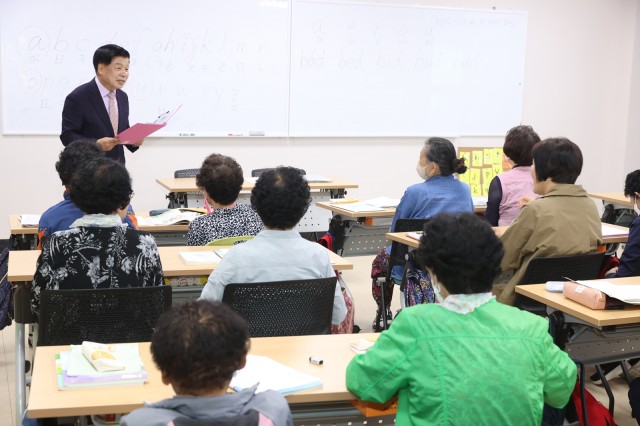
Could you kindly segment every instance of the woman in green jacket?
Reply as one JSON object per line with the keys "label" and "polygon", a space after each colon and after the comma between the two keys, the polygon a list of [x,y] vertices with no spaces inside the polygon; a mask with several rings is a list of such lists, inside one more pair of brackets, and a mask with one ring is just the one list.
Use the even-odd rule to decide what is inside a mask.
{"label": "woman in green jacket", "polygon": [[397,425],[515,424],[537,426],[541,424],[543,403],[560,408],[567,403],[576,381],[576,367],[572,360],[553,343],[548,331],[548,322],[537,316],[497,302],[491,292],[492,283],[498,271],[503,254],[502,244],[489,225],[471,214],[442,214],[433,219],[425,227],[418,251],[418,261],[431,276],[438,304],[425,304],[404,309],[388,331],[382,333],[373,347],[365,354],[356,356],[347,367],[346,382],[349,390],[363,400],[383,403],[398,394]]}

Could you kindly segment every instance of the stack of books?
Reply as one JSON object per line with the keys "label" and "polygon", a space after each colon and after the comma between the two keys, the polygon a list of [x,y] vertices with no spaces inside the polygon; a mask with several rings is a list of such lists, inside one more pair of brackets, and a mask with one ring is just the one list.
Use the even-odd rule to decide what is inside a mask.
{"label": "stack of books", "polygon": [[124,368],[116,371],[99,372],[83,354],[81,345],[71,345],[70,351],[63,351],[56,355],[56,367],[58,388],[64,390],[93,387],[133,385],[140,385],[149,379],[139,353],[138,343],[113,345],[113,352],[118,360],[124,364]]}

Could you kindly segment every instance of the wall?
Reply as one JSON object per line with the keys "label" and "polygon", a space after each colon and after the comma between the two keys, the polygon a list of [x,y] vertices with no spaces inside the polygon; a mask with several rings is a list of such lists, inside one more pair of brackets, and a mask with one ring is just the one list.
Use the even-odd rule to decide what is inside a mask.
{"label": "wall", "polygon": [[[534,126],[541,136],[567,136],[582,147],[585,163],[580,181],[589,191],[620,190],[627,170],[639,168],[630,156],[638,157],[639,121],[629,120],[640,113],[640,50],[636,28],[640,18],[636,0],[458,0],[421,0],[416,3],[435,6],[524,10],[529,11],[523,114],[523,122]],[[408,185],[417,181],[415,170],[421,138],[343,138],[263,139],[223,138],[211,139],[149,138],[138,153],[128,156],[128,166],[133,178],[135,194],[132,205],[140,211],[166,206],[165,193],[155,182],[156,177],[171,177],[174,169],[198,167],[207,153],[218,152],[233,156],[241,163],[247,175],[251,169],[286,164],[296,165],[311,172],[338,176],[359,183],[360,189],[350,191],[349,195],[361,198],[383,195],[399,197]],[[0,136],[0,178],[5,202],[0,205],[0,218],[14,212],[38,213],[60,200],[61,188],[53,165],[62,146],[56,136]],[[502,138],[469,137],[456,140],[458,146],[501,146]],[[7,238],[9,233],[7,219],[0,220],[0,238]],[[624,169],[619,166],[626,154]]]}

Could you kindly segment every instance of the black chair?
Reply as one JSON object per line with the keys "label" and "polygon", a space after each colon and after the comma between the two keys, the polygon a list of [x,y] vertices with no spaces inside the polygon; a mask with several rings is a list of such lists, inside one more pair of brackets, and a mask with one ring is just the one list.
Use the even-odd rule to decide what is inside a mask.
{"label": "black chair", "polygon": [[84,341],[92,341],[104,343],[128,343],[149,341],[160,316],[171,308],[172,290],[171,286],[155,286],[157,287],[115,288],[88,290],[46,290],[41,293],[37,344],[42,346],[80,344]]}
{"label": "black chair", "polygon": [[222,301],[227,304],[247,320],[252,337],[307,335],[326,334],[330,333],[337,277],[330,278],[254,283],[240,283],[226,284]]}
{"label": "black chair", "polygon": [[[544,283],[548,281],[566,281],[566,277],[575,280],[580,280],[597,279],[604,260],[604,252],[592,253],[569,256],[539,257],[531,260],[519,285]],[[539,315],[545,316],[546,312],[546,305],[524,296],[516,295],[515,306]]]}
{"label": "black chair", "polygon": [[[404,266],[407,260],[408,250],[408,246],[392,240],[387,276],[383,279],[379,279],[378,283],[380,287],[381,305],[378,310],[374,322],[374,332],[388,329],[388,316],[390,316],[390,312],[387,312],[385,298],[385,287],[393,289],[393,284],[391,279],[392,271],[394,266]],[[397,219],[393,232],[411,232],[422,231],[425,224],[431,219],[425,218],[418,219]],[[382,320],[382,327],[379,326],[380,320]]]}
{"label": "black chair", "polygon": [[[251,176],[254,177],[259,177],[265,172],[270,170],[274,170],[274,168],[263,168],[259,169],[255,169],[251,171]],[[305,170],[301,169],[297,169],[302,173],[300,174],[306,175],[306,174]]]}

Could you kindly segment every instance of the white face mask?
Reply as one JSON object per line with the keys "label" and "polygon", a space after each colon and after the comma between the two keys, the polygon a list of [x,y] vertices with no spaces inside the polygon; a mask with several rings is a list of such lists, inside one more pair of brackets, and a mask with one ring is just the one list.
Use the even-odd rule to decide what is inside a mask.
{"label": "white face mask", "polygon": [[429,175],[428,177],[425,170],[425,167],[421,166],[419,162],[416,167],[417,174],[419,175],[421,179],[425,180],[425,181],[429,179]]}
{"label": "white face mask", "polygon": [[432,286],[433,288],[436,301],[440,304],[446,299],[442,296],[441,289],[439,282],[438,282],[433,274],[430,274]]}
{"label": "white face mask", "polygon": [[640,209],[637,205],[638,196],[637,193],[634,195],[634,199],[633,208],[635,212],[639,217],[640,215]]}

